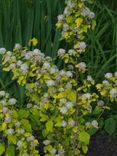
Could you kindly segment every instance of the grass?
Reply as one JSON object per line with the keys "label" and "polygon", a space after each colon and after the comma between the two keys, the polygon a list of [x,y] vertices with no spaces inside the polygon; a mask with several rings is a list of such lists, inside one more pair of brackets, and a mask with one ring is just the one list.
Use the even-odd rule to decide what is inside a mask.
{"label": "grass", "polygon": [[60,35],[60,34],[57,29],[56,31],[55,25],[57,18],[56,18],[59,13],[62,13],[63,8],[64,4],[62,0],[12,0],[0,0],[0,47],[3,46],[11,50],[13,47],[15,43],[20,43],[24,45],[24,46],[28,44],[28,42],[32,37],[36,37],[39,41],[39,48],[47,54],[51,56],[55,56],[57,50],[59,45],[58,39]]}
{"label": "grass", "polygon": [[107,5],[97,2],[96,3],[93,7],[96,14],[96,17],[97,25],[95,29],[95,30],[89,32],[87,36],[87,40],[88,46],[87,51],[83,59],[87,62],[89,71],[89,73],[93,75],[96,79],[98,81],[103,78],[104,73],[109,72],[115,72],[113,71],[117,70],[117,15],[116,11],[113,10],[108,7],[107,6]]}

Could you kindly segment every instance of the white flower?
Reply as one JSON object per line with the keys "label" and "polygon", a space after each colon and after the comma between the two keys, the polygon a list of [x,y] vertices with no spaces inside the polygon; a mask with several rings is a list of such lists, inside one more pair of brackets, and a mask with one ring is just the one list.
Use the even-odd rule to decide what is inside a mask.
{"label": "white flower", "polygon": [[20,66],[23,62],[20,60],[17,61],[17,66]]}
{"label": "white flower", "polygon": [[18,148],[19,147],[22,147],[23,145],[23,141],[21,140],[20,139],[17,143]]}
{"label": "white flower", "polygon": [[70,9],[70,7],[66,7],[64,10],[64,14],[67,16],[69,16],[71,12]]}
{"label": "white flower", "polygon": [[68,52],[69,55],[73,55],[75,52],[75,50],[74,49],[70,49]]}
{"label": "white flower", "polygon": [[[11,59],[16,60],[16,56],[12,56]],[[9,56],[10,54],[12,52],[9,52]]]}
{"label": "white flower", "polygon": [[72,30],[76,33],[79,31],[79,27],[76,27]]}
{"label": "white flower", "polygon": [[87,81],[92,81],[93,79],[89,74],[87,77]]}
{"label": "white flower", "polygon": [[18,43],[16,43],[14,48],[18,50],[19,50],[23,47]]}
{"label": "white flower", "polygon": [[16,67],[16,63],[13,63],[9,65],[10,70],[11,69],[15,69]]}
{"label": "white flower", "polygon": [[25,64],[21,64],[21,70],[24,71],[28,70],[28,66],[24,63]]}
{"label": "white flower", "polygon": [[53,149],[49,152],[52,154],[55,154],[56,153],[56,149],[55,148],[51,148]]}
{"label": "white flower", "polygon": [[89,93],[87,93],[83,95],[82,98],[83,100],[90,99],[91,98],[91,94]]}
{"label": "white flower", "polygon": [[38,49],[34,49],[33,51],[33,55],[41,55],[41,51]]}
{"label": "white flower", "polygon": [[86,127],[90,127],[91,126],[91,122],[87,122],[85,123]]}
{"label": "white flower", "polygon": [[66,74],[64,70],[62,70],[59,72],[60,76],[65,76]]}
{"label": "white flower", "polygon": [[64,91],[64,89],[65,88],[61,87],[57,90],[60,92]]}
{"label": "white flower", "polygon": [[0,96],[3,96],[4,97],[6,93],[4,92],[6,91],[0,91]]}
{"label": "white flower", "polygon": [[82,42],[79,43],[79,48],[84,50],[86,47],[86,43],[82,41]]}
{"label": "white flower", "polygon": [[6,101],[2,100],[0,102],[2,105],[6,105]]}
{"label": "white flower", "polygon": [[74,102],[68,102],[67,101],[66,106],[68,109],[73,107],[74,106]]}
{"label": "white flower", "polygon": [[72,84],[68,83],[65,87],[66,88],[70,88],[71,89],[72,88]]}
{"label": "white flower", "polygon": [[109,85],[109,81],[105,80],[102,82],[104,86],[105,86]]}
{"label": "white flower", "polygon": [[47,93],[45,93],[44,96],[45,98],[49,98],[49,94]]}
{"label": "white flower", "polygon": [[73,65],[68,65],[68,67],[71,71],[72,70],[74,69]]}
{"label": "white flower", "polygon": [[32,103],[28,103],[27,106],[27,108],[31,108],[32,107]]}
{"label": "white flower", "polygon": [[63,56],[65,53],[65,49],[59,49],[58,52],[58,56]]}
{"label": "white flower", "polygon": [[95,120],[94,119],[91,123],[91,124],[94,128],[98,128],[98,122]]}
{"label": "white flower", "polygon": [[74,0],[67,0],[67,6],[72,7],[70,8],[75,7],[76,4]]}
{"label": "white flower", "polygon": [[89,18],[93,19],[95,16],[94,12],[90,12],[89,14]]}
{"label": "white flower", "polygon": [[66,103],[68,101],[64,98],[61,98],[60,101],[62,103]]}
{"label": "white flower", "polygon": [[9,93],[6,93],[5,97],[8,98],[9,97]]}
{"label": "white flower", "polygon": [[15,105],[17,101],[15,98],[10,98],[8,102],[10,105]]}
{"label": "white flower", "polygon": [[64,119],[62,122],[62,127],[66,127],[67,123]]}
{"label": "white flower", "polygon": [[71,71],[67,71],[66,74],[66,76],[70,77],[74,76],[73,75]]}
{"label": "white flower", "polygon": [[88,7],[84,7],[86,8],[81,12],[81,15],[85,17],[86,16],[87,16],[92,19],[93,17],[94,19],[95,15],[93,12],[92,13]]}
{"label": "white flower", "polygon": [[11,58],[11,57],[7,55],[8,56],[5,56],[4,60],[5,62],[9,62]]}
{"label": "white flower", "polygon": [[24,134],[25,132],[24,128],[23,130],[22,128],[20,131],[21,134]]}
{"label": "white flower", "polygon": [[50,73],[53,74],[59,71],[58,70],[56,67],[52,67],[50,70]]}
{"label": "white flower", "polygon": [[27,141],[30,142],[28,141],[33,141],[34,140],[34,136],[30,135],[32,136],[27,137]]}
{"label": "white flower", "polygon": [[104,101],[100,100],[97,102],[98,107],[99,106],[103,106],[104,105]]}
{"label": "white flower", "polygon": [[117,98],[117,89],[114,89],[114,88],[110,90],[110,94],[113,98]]}
{"label": "white flower", "polygon": [[62,114],[66,114],[68,110],[66,106],[65,108],[64,105],[60,110],[60,111]]}
{"label": "white flower", "polygon": [[43,144],[46,145],[50,144],[50,141],[49,140],[45,140],[44,139]]}
{"label": "white flower", "polygon": [[105,78],[109,79],[114,76],[113,75],[112,73],[106,73],[105,76]]}
{"label": "white flower", "polygon": [[14,133],[14,129],[10,128],[8,130],[8,134],[12,135]]}
{"label": "white flower", "polygon": [[90,113],[92,110],[92,106],[91,105],[87,105],[86,108]]}
{"label": "white flower", "polygon": [[49,80],[48,79],[47,84],[48,87],[56,85],[54,84],[56,83],[52,80]]}
{"label": "white flower", "polygon": [[50,69],[50,63],[46,62],[44,63],[42,68],[46,69]]}
{"label": "white flower", "polygon": [[5,122],[7,123],[11,123],[11,118],[9,117],[5,117]]}
{"label": "white flower", "polygon": [[3,107],[2,110],[4,113],[8,112],[9,109],[7,107]]}
{"label": "white flower", "polygon": [[117,72],[116,73],[115,71],[114,76],[117,77]]}
{"label": "white flower", "polygon": [[0,48],[0,54],[4,54],[6,51],[6,49],[4,48]]}
{"label": "white flower", "polygon": [[40,106],[34,105],[34,108],[38,109],[39,107]]}
{"label": "white flower", "polygon": [[90,13],[90,9],[87,7],[85,7],[81,13],[81,15],[85,17],[86,16]]}
{"label": "white flower", "polygon": [[20,123],[19,121],[15,123],[15,126],[18,127],[22,124]]}
{"label": "white flower", "polygon": [[86,67],[86,63],[84,62],[82,62],[78,64],[80,70],[84,70]]}
{"label": "white flower", "polygon": [[44,53],[40,53],[41,57],[44,58],[45,56],[45,54]]}
{"label": "white flower", "polygon": [[32,57],[33,53],[31,52],[29,52],[25,54],[25,59],[30,59]]}
{"label": "white flower", "polygon": [[63,21],[64,17],[64,16],[62,13],[61,15],[58,15],[57,17],[59,22],[60,20],[60,22]]}
{"label": "white flower", "polygon": [[69,125],[73,127],[74,125],[75,127],[75,121],[72,120],[68,122]]}
{"label": "white flower", "polygon": [[64,24],[63,27],[64,32],[65,31],[69,30],[69,25],[68,24]]}

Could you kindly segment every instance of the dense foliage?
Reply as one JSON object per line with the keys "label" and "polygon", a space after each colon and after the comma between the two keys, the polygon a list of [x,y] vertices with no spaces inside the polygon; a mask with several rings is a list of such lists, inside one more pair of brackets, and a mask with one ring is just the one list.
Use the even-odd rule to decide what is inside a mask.
{"label": "dense foliage", "polygon": [[[17,100],[14,98],[10,98],[9,94],[4,91],[0,91],[0,108],[1,114],[0,119],[1,123],[0,130],[0,136],[2,137],[2,141],[0,144],[0,155],[6,152],[6,155],[11,156],[15,155],[24,156],[37,156],[42,154],[39,148],[42,143],[44,156],[82,156],[87,153],[91,135],[101,127],[100,122],[102,121],[102,117],[105,112],[109,115],[109,109],[112,109],[112,103],[117,100],[117,74],[107,73],[105,76],[106,80],[99,84],[95,84],[95,80],[93,80],[92,76],[88,74],[88,69],[85,62],[81,59],[86,50],[87,45],[85,42],[85,38],[88,31],[95,28],[95,14],[87,7],[93,1],[89,0],[86,1],[82,0],[68,0],[65,2],[66,6],[62,15],[58,15],[57,28],[61,30],[61,39],[67,42],[69,49],[60,48],[56,59],[52,59],[51,57],[47,56],[38,49],[34,48],[39,42],[34,38],[30,41],[28,47],[23,47],[17,43],[12,51],[8,51],[4,48],[0,48],[0,53],[2,57],[2,70],[11,74],[12,80],[17,82],[19,86],[23,86],[25,89],[26,98],[24,106],[17,105]],[[113,129],[109,130],[109,124],[114,122],[112,117],[105,121],[105,130],[110,134],[114,133],[115,123],[113,125]],[[60,60],[62,64],[60,68],[55,64],[58,59]]]}

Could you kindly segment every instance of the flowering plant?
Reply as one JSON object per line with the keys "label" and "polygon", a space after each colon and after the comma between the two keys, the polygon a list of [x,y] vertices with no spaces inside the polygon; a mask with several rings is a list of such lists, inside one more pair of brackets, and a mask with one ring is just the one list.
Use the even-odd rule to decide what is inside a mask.
{"label": "flowering plant", "polygon": [[[28,119],[29,114],[28,110],[20,110],[13,106],[17,104],[17,100],[14,98],[10,98],[9,94],[4,91],[0,91],[0,131],[0,136],[1,140],[0,145],[0,154],[1,156],[4,152],[6,156],[7,155],[12,156],[16,154],[19,156],[33,156],[33,155],[37,156],[39,155],[38,152],[35,147],[38,145],[38,141],[33,135],[33,133],[31,125]],[[22,114],[25,113],[24,115]]]}
{"label": "flowering plant", "polygon": [[[85,62],[81,62],[80,59],[81,54],[85,52],[86,44],[84,41],[85,35],[89,28],[93,28],[95,24],[94,19],[94,14],[86,5],[88,1],[78,0],[67,0],[66,3],[66,7],[63,15],[58,15],[58,20],[57,27],[62,29],[62,38],[69,42],[72,46],[70,50],[60,49],[59,48],[57,57],[63,61],[64,67],[63,69],[59,69],[53,62],[53,61],[50,57],[46,56],[38,49],[29,50],[26,46],[23,48],[20,44],[16,44],[12,52],[8,51],[2,47],[0,50],[1,55],[2,53],[2,60],[3,70],[7,72],[12,72],[12,79],[17,81],[19,85],[25,86],[26,90],[26,94],[28,102],[26,110],[24,108],[20,110],[13,106],[13,112],[15,113],[12,120],[21,120],[22,124],[28,125],[28,129],[30,127],[30,135],[28,132],[28,136],[24,133],[22,141],[22,136],[18,137],[20,141],[13,143],[18,146],[18,148],[22,147],[25,137],[29,138],[25,143],[24,150],[26,154],[23,156],[32,154],[31,150],[33,149],[33,156],[39,155],[35,147],[29,146],[28,147],[27,142],[31,140],[33,145],[38,144],[37,140],[36,140],[32,134],[32,131],[37,131],[40,137],[43,141],[44,154],[47,156],[81,156],[87,153],[90,139],[89,128],[98,128],[98,122],[94,119],[87,122],[86,116],[90,116],[93,111],[100,110],[99,113],[104,109],[104,106],[99,104],[100,103],[100,97],[94,89],[95,82],[92,77],[88,75],[82,80],[79,75],[86,74],[86,70],[87,71]],[[10,126],[10,133],[14,134],[14,130]],[[31,40],[31,42],[37,44],[37,40]],[[18,111],[20,115],[16,115],[15,109]],[[24,113],[26,115],[26,119],[20,119],[25,118]],[[22,120],[26,122],[22,123]]]}

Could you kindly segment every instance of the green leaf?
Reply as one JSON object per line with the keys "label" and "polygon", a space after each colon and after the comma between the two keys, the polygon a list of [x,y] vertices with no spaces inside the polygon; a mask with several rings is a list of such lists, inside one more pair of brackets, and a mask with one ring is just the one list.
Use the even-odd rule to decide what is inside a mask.
{"label": "green leaf", "polygon": [[91,136],[97,133],[98,129],[94,128],[90,128],[88,131],[88,132],[90,135]]}
{"label": "green leaf", "polygon": [[27,131],[31,132],[31,126],[28,120],[24,119],[22,119],[21,122],[23,126],[24,126]]}
{"label": "green leaf", "polygon": [[78,137],[78,140],[84,144],[84,145],[88,145],[90,140],[90,136],[89,133],[88,133],[84,131],[80,132],[80,133]]}
{"label": "green leaf", "polygon": [[88,151],[88,147],[86,146],[82,146],[82,151],[86,154]]}
{"label": "green leaf", "polygon": [[22,109],[18,112],[19,117],[22,119],[23,118],[27,118],[29,115],[29,111]]}
{"label": "green leaf", "polygon": [[15,135],[9,135],[8,138],[8,143],[11,144],[16,144],[16,141],[17,139]]}
{"label": "green leaf", "polygon": [[2,155],[5,150],[5,146],[4,143],[1,142],[0,145],[0,155]]}
{"label": "green leaf", "polygon": [[46,122],[46,128],[48,132],[52,132],[53,128],[53,121],[52,120],[48,120],[50,121]]}
{"label": "green leaf", "polygon": [[105,120],[105,124],[104,128],[106,132],[110,135],[112,135],[116,130],[116,121],[112,118],[108,118],[110,119]]}
{"label": "green leaf", "polygon": [[9,145],[7,148],[6,152],[6,156],[15,156],[15,147],[13,145]]}

